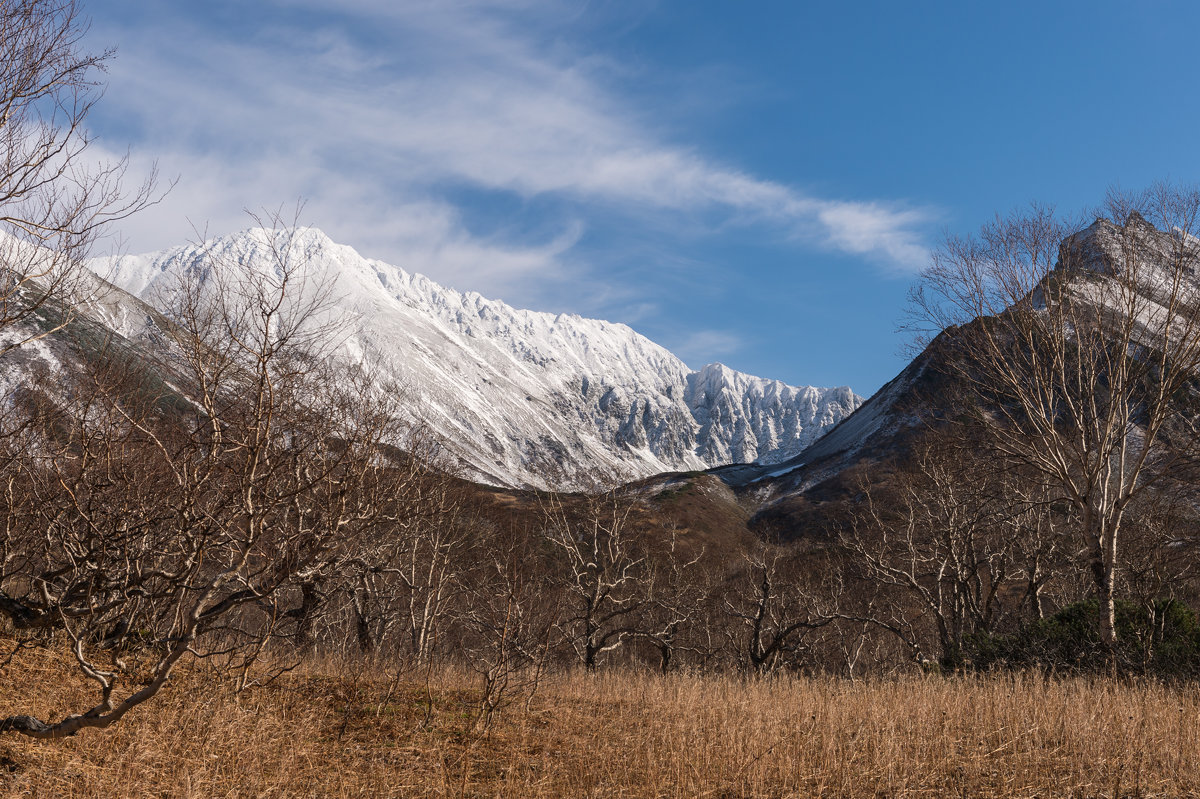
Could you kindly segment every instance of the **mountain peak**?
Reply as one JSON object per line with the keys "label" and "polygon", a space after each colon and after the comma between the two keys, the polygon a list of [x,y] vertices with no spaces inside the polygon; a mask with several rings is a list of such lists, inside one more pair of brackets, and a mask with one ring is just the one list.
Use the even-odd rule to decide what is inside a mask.
{"label": "mountain peak", "polygon": [[271,245],[296,246],[321,285],[334,280],[329,315],[344,325],[344,340],[335,357],[361,365],[387,385],[399,386],[410,418],[435,432],[475,478],[510,485],[576,485],[601,480],[626,480],[666,471],[690,470],[759,458],[774,461],[793,456],[862,402],[850,391],[796,387],[743,374],[717,362],[693,373],[677,356],[623,324],[582,317],[521,310],[472,292],[459,292],[334,242],[319,229],[310,227],[284,233],[253,228],[197,245],[96,263],[95,270],[137,297],[154,305],[157,285],[174,280],[213,257],[264,274],[275,268]]}
{"label": "mountain peak", "polygon": [[1184,237],[1186,245],[1183,255],[1200,262],[1200,241],[1181,231],[1162,231],[1135,210],[1129,213],[1124,224],[1120,225],[1102,217],[1083,230],[1068,236],[1061,244],[1057,268],[1068,268],[1112,276],[1125,273],[1128,269],[1159,268],[1164,264],[1171,264],[1179,254],[1180,239]]}

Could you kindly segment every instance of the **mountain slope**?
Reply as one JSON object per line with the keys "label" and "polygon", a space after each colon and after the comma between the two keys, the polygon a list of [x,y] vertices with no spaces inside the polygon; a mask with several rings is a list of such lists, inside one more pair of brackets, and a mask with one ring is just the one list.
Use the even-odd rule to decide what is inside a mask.
{"label": "mountain slope", "polygon": [[[659,472],[700,469],[733,462],[786,460],[810,444],[862,402],[847,388],[800,388],[739,373],[716,363],[694,373],[675,355],[624,325],[566,315],[520,310],[473,293],[460,293],[332,242],[320,231],[309,228],[292,232],[288,251],[304,260],[308,292],[329,290],[325,320],[339,323],[338,357],[367,368],[378,381],[401,391],[415,421],[423,422],[476,477],[500,484],[541,486],[562,481],[581,485],[592,479],[632,479]],[[198,245],[92,263],[93,269],[121,289],[159,308],[173,285],[187,270],[203,270],[208,258],[267,274],[274,268],[268,230],[251,230]],[[145,320],[112,318],[121,334],[134,339]]]}
{"label": "mountain slope", "polygon": [[[795,457],[773,465],[735,465],[714,471],[756,509],[755,521],[797,533],[810,525],[823,503],[853,500],[860,490],[859,481],[885,479],[890,464],[903,461],[919,435],[961,412],[967,403],[983,402],[985,416],[1002,417],[1012,411],[999,411],[965,383],[955,349],[975,346],[979,333],[999,317],[980,317],[942,332],[901,373],[823,437]],[[1044,313],[1051,285],[1081,309],[1078,320],[1099,319],[1093,333],[1125,353],[1120,334],[1128,319],[1132,331],[1128,340],[1150,353],[1164,341],[1173,339],[1164,331],[1184,328],[1184,316],[1200,313],[1200,282],[1194,262],[1179,272],[1180,242],[1178,231],[1160,231],[1134,211],[1121,226],[1103,218],[1062,240],[1057,265],[1026,296],[1034,313]],[[1067,327],[1069,337],[1081,335],[1078,327]],[[1173,287],[1171,274],[1182,274],[1181,283]],[[1182,393],[1172,402],[1185,402]]]}

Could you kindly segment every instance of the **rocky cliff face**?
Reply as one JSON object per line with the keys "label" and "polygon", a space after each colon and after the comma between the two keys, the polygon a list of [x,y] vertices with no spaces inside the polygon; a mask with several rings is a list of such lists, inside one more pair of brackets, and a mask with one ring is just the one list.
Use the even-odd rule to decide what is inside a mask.
{"label": "rocky cliff face", "polygon": [[[331,304],[326,316],[342,325],[341,343],[334,356],[364,366],[383,384],[401,392],[414,420],[426,423],[476,477],[501,484],[542,486],[559,482],[580,484],[591,479],[630,479],[666,471],[698,469],[739,461],[777,462],[793,456],[855,409],[862,400],[847,388],[796,387],[739,373],[715,363],[695,373],[673,354],[626,326],[593,319],[520,310],[473,293],[461,293],[338,245],[313,228],[295,232],[289,246],[304,259],[310,285],[328,288]],[[202,270],[206,259],[215,258],[243,269],[269,272],[273,267],[265,231],[249,231],[204,245],[93,263],[94,270],[125,291],[157,307],[172,283],[187,270]],[[120,332],[135,339],[142,319],[113,319]]]}
{"label": "rocky cliff face", "polygon": [[[1122,226],[1101,217],[1088,227],[1066,238],[1060,247],[1057,269],[1078,272],[1089,272],[1104,276],[1128,275],[1145,291],[1151,292],[1157,289],[1153,275],[1164,270],[1170,271],[1176,259],[1185,258],[1189,261],[1187,272],[1194,277],[1200,250],[1200,242],[1192,236],[1176,231],[1160,231],[1136,211],[1132,211]],[[1186,236],[1188,246],[1180,247],[1180,236]]]}
{"label": "rocky cliff face", "polygon": [[757,462],[765,464],[778,463],[801,451],[861,404],[862,400],[845,387],[830,389],[789,386],[778,381],[763,379],[737,372],[717,362],[688,375],[686,401],[700,428],[697,438],[697,453],[712,465]]}

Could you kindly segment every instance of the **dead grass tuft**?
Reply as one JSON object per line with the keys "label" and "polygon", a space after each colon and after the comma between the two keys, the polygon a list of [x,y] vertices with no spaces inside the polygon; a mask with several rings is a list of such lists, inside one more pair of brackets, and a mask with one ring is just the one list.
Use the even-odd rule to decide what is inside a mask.
{"label": "dead grass tuft", "polygon": [[[1046,680],[1028,676],[948,679],[934,676],[854,683],[836,679],[793,677],[756,681],[733,676],[656,675],[626,671],[563,674],[546,681],[532,703],[510,705],[486,731],[476,725],[478,687],[470,674],[449,669],[393,686],[383,673],[340,669],[329,664],[307,667],[240,694],[196,665],[183,671],[158,699],[106,732],[85,731],[72,739],[49,743],[0,735],[0,796],[89,797],[329,797],[436,796],[600,797],[985,796],[1170,797],[1200,796],[1200,692],[1196,687],[1086,679]],[[3,675],[7,682],[0,713],[31,712],[57,717],[87,701],[86,687],[73,680],[67,660],[34,650],[20,653]]]}

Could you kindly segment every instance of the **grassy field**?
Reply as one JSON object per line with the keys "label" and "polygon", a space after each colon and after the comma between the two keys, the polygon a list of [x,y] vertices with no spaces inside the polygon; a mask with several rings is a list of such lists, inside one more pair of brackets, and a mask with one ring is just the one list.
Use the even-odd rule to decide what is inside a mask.
{"label": "grassy field", "polygon": [[[343,673],[327,666],[296,670],[268,685],[236,693],[229,681],[216,681],[196,666],[183,671],[164,694],[107,731],[88,731],[56,743],[0,735],[0,796],[79,797],[322,797],[431,796],[624,797],[1200,796],[1200,689],[1082,679],[912,677],[868,682],[793,677],[756,681],[735,677],[663,676],[627,671],[563,674],[544,679],[530,703],[516,702],[499,713],[485,730],[477,724],[479,684],[472,675],[451,670],[393,681],[380,672]],[[22,652],[3,672],[0,713],[30,712],[57,717],[85,700],[84,688],[73,692],[68,662],[36,652]]]}

